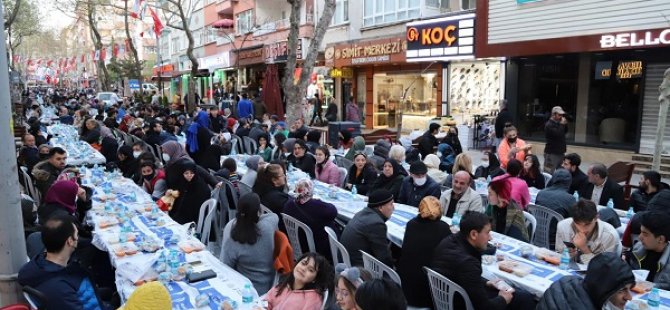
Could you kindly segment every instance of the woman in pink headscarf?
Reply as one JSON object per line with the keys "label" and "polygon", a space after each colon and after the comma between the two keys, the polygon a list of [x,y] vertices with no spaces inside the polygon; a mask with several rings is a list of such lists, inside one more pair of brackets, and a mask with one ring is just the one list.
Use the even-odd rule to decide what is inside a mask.
{"label": "woman in pink headscarf", "polygon": [[61,180],[55,182],[48,190],[42,204],[38,209],[39,224],[43,224],[51,217],[56,214],[66,214],[74,216],[79,223],[77,209],[76,200],[77,196],[85,196],[86,194],[85,190],[78,185],[75,181],[69,180]]}

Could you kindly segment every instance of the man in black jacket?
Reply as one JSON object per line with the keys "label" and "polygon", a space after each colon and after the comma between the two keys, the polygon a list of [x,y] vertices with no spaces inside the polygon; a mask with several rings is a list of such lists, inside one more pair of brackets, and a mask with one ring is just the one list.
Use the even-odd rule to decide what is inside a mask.
{"label": "man in black jacket", "polygon": [[622,186],[614,182],[607,178],[608,174],[606,166],[600,163],[595,163],[587,170],[587,174],[589,183],[580,192],[580,197],[590,200],[597,204],[597,205],[606,206],[609,200],[612,199],[615,208],[623,210],[625,209],[624,203],[623,190]]}
{"label": "man in black jacket", "polygon": [[40,162],[34,166],[32,173],[35,179],[36,186],[40,192],[41,197],[45,197],[48,190],[55,181],[66,166],[67,155],[65,150],[60,147],[54,147],[49,152],[49,157],[47,161]]}
{"label": "man in black jacket", "polygon": [[554,170],[560,166],[566,151],[566,134],[568,130],[567,121],[564,115],[567,113],[559,106],[552,107],[552,113],[550,118],[545,125],[545,135],[546,143],[544,151],[544,171],[553,175]]}
{"label": "man in black jacket", "polygon": [[647,209],[647,205],[650,200],[661,190],[666,188],[665,184],[661,183],[661,177],[659,173],[650,169],[649,171],[644,172],[640,181],[638,189],[632,193],[630,201],[631,205],[636,213]]}
{"label": "man in black jacket", "polygon": [[579,167],[581,164],[581,156],[575,153],[571,153],[564,156],[562,167],[570,172],[572,179],[570,187],[568,192],[572,195],[576,191],[579,193],[588,183],[588,177],[581,171]]}
{"label": "man in black jacket", "polygon": [[[535,303],[531,294],[523,291],[505,290],[499,290],[493,287],[493,283],[488,282],[481,277],[482,273],[481,260],[482,252],[486,250],[490,239],[491,227],[490,220],[487,215],[477,212],[467,212],[463,217],[460,223],[460,232],[444,238],[436,248],[431,266],[437,272],[448,278],[463,288],[466,292],[474,308],[491,310],[502,309],[535,309]],[[464,301],[460,297],[454,300],[454,309],[465,309]]]}
{"label": "man in black jacket", "polygon": [[341,236],[340,241],[349,253],[352,266],[363,266],[362,256],[359,249],[373,256],[385,264],[392,267],[393,263],[391,252],[389,248],[390,243],[387,237],[387,227],[385,223],[391,216],[394,210],[393,194],[383,188],[372,192],[369,196],[367,208],[360,211],[351,219],[344,229]]}
{"label": "man in black jacket", "polygon": [[607,309],[623,309],[627,301],[632,299],[630,290],[635,284],[635,278],[631,269],[616,253],[603,253],[591,259],[584,280],[577,276],[565,276],[552,284],[545,292],[537,307],[538,310],[557,310],[561,309],[582,310],[602,310],[607,305]]}
{"label": "man in black jacket", "polygon": [[431,123],[428,130],[420,137],[420,141],[418,143],[418,148],[422,158],[425,158],[426,156],[435,152],[434,148],[438,146],[438,141],[436,137],[439,131],[440,125],[436,123]]}

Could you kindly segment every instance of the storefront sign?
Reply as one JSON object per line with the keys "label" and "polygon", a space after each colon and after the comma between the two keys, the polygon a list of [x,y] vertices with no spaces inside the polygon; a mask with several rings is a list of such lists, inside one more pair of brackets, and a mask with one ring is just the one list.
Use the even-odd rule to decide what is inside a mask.
{"label": "storefront sign", "polygon": [[611,72],[612,62],[610,61],[597,61],[595,67],[595,80],[606,80],[610,78],[611,76]]}
{"label": "storefront sign", "polygon": [[265,60],[264,55],[264,47],[262,46],[246,49],[237,52],[233,54],[237,59],[235,61],[231,61],[231,65],[235,66],[236,65],[244,66],[249,65],[264,63]]}
{"label": "storefront sign", "polygon": [[238,54],[238,59],[241,60],[245,59],[261,57],[263,52],[263,50],[259,48],[257,49],[241,51]]}
{"label": "storefront sign", "polygon": [[635,32],[602,35],[600,41],[600,46],[602,49],[613,48],[642,47],[664,45],[670,45],[670,29],[666,29],[659,32],[655,31],[647,31],[643,33]]}
{"label": "storefront sign", "polygon": [[333,78],[342,78],[349,79],[353,78],[353,70],[350,68],[344,68],[338,69],[340,68],[335,68],[330,71],[330,77]]}
{"label": "storefront sign", "polygon": [[326,48],[325,53],[326,64],[338,67],[342,67],[354,65],[372,64],[394,62],[404,62],[404,53],[407,47],[407,42],[402,38],[391,38],[385,39],[358,42],[350,44],[338,44],[334,46],[330,46]]}
{"label": "storefront sign", "polygon": [[230,67],[230,59],[229,52],[225,51],[216,55],[200,58],[198,59],[200,68],[207,69],[211,71],[217,69]]}
{"label": "storefront sign", "polygon": [[446,61],[460,59],[474,59],[474,36],[475,14],[466,14],[439,18],[408,23],[406,31],[407,42],[407,48],[406,57],[408,62],[427,61]]}
{"label": "storefront sign", "polygon": [[154,76],[158,76],[159,71],[159,69],[161,74],[165,74],[167,73],[169,74],[173,72],[174,70],[174,65],[172,64],[166,64],[159,67],[154,67],[152,70],[153,77]]}
{"label": "storefront sign", "polygon": [[617,70],[617,78],[622,79],[639,78],[642,76],[642,72],[643,68],[642,61],[623,61],[618,64]]}
{"label": "storefront sign", "polygon": [[[282,41],[271,44],[264,46],[265,52],[265,62],[268,63],[283,62],[287,61],[289,48],[288,47],[288,41]],[[303,53],[303,39],[298,39],[296,58],[297,60],[301,60],[303,57],[302,53]]]}

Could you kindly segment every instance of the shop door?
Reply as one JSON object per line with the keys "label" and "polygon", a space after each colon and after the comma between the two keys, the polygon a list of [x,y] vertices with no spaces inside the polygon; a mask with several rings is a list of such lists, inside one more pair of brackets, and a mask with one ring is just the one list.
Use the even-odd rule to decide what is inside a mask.
{"label": "shop door", "polygon": [[[656,136],[656,132],[658,125],[658,118],[660,107],[660,103],[658,99],[659,95],[659,85],[662,84],[664,71],[670,67],[670,62],[663,64],[648,64],[645,72],[644,97],[642,116],[640,139],[639,153],[644,154],[654,154],[654,149]],[[663,147],[662,153],[666,153],[670,152],[670,126],[666,125],[664,136]],[[670,119],[668,118],[665,123],[670,125]]]}
{"label": "shop door", "polygon": [[353,87],[351,81],[347,79],[348,80],[343,80],[341,86],[341,95],[339,99],[339,108],[340,115],[339,119],[340,119],[344,120],[346,116],[346,105],[349,101],[349,99],[353,94]]}

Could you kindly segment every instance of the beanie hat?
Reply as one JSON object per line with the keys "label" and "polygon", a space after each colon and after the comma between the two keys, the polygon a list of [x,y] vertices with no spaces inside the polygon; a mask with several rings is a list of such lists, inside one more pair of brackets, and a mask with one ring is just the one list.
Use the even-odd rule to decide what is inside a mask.
{"label": "beanie hat", "polygon": [[172,309],[172,302],[170,294],[164,286],[159,281],[154,281],[142,285],[133,292],[127,302],[121,309],[126,310],[167,310]]}
{"label": "beanie hat", "polygon": [[387,190],[383,189],[378,189],[380,190],[376,190],[369,194],[368,205],[369,208],[374,208],[379,207],[393,200],[394,198],[393,194]]}

